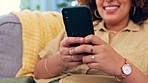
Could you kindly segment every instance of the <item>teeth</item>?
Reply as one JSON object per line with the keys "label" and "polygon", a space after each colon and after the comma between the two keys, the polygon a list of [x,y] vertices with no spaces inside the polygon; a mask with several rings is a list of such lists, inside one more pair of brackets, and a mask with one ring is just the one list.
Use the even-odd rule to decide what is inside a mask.
{"label": "teeth", "polygon": [[117,7],[105,7],[105,10],[113,10],[119,8]]}

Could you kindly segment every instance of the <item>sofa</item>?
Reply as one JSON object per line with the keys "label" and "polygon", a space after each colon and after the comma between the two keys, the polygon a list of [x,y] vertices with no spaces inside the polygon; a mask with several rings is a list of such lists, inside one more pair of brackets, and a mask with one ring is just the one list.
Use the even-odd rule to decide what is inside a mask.
{"label": "sofa", "polygon": [[[42,58],[38,57],[39,52],[43,50],[46,45],[50,40],[54,38],[63,30],[64,26],[63,20],[61,15],[62,14],[56,11],[52,11],[42,12],[38,11],[22,10],[24,11],[16,12],[14,11],[9,14],[3,15],[0,16],[0,83],[32,83],[36,82],[33,80],[35,80],[39,83],[47,83],[50,81],[48,80],[37,80],[33,78],[33,74],[34,68],[35,63],[40,59]],[[32,81],[30,82],[27,81]]]}
{"label": "sofa", "polygon": [[21,24],[19,20],[15,15],[11,14],[7,14],[5,15],[1,15],[0,18],[0,78],[15,77],[16,74],[21,67],[22,65],[22,29]]}

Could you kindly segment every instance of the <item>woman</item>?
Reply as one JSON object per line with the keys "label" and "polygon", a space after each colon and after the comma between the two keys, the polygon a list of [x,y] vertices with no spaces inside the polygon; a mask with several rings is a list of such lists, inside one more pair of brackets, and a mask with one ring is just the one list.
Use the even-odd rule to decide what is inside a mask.
{"label": "woman", "polygon": [[[84,38],[78,37],[66,37],[64,31],[60,33],[58,37],[48,43],[44,50],[39,53],[39,54],[42,59],[36,64],[35,69],[35,77],[40,79],[41,78],[46,78],[50,79],[53,78],[55,83],[55,79],[61,83],[67,83],[65,82],[74,83],[148,83],[148,38],[148,23],[146,23],[147,17],[148,17],[147,12],[147,0],[78,0],[80,5],[85,5],[85,4],[90,6],[93,13],[95,35],[89,35]],[[82,43],[82,45],[75,47],[68,47],[73,43]],[[89,55],[77,55],[84,52],[93,53]],[[86,44],[89,42],[93,43],[93,45]]]}

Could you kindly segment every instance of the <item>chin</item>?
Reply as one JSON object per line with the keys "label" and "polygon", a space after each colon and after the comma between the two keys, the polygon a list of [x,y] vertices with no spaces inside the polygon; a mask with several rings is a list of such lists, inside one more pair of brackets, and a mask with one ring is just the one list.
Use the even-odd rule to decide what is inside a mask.
{"label": "chin", "polygon": [[106,18],[104,18],[105,23],[110,24],[114,24],[118,19],[115,17],[109,17],[109,16]]}
{"label": "chin", "polygon": [[108,20],[104,20],[106,24],[114,24],[116,22],[112,19],[106,19]]}

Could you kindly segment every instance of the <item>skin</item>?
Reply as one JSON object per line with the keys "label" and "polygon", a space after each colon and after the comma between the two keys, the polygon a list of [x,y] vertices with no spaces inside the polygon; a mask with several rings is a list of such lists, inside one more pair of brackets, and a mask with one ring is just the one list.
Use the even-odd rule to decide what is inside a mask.
{"label": "skin", "polygon": [[[112,30],[116,31],[120,31],[122,29],[127,25],[129,18],[129,13],[131,6],[131,0],[105,0],[107,1],[101,0],[96,0],[97,8],[101,17],[102,17],[106,24],[106,28]],[[110,10],[104,9],[108,7],[117,7],[114,9]]]}
{"label": "skin", "polygon": [[[62,40],[60,44],[60,48],[59,51],[50,57],[46,57],[38,62],[35,66],[35,70],[34,73],[35,77],[39,79],[42,78],[51,78],[55,76],[58,76],[60,73],[61,72],[68,68],[72,68],[82,64],[86,64],[89,68],[96,69],[107,73],[111,75],[117,76],[121,74],[121,68],[124,64],[125,62],[124,57],[123,57],[114,50],[110,45],[106,43],[98,37],[94,35],[89,35],[84,38],[76,37],[67,37]],[[99,12],[99,13],[105,22],[106,29],[112,30],[115,31],[119,31],[126,27],[129,20],[129,13],[131,6],[131,0],[96,0],[97,8]],[[127,62],[131,65],[132,69],[132,73],[125,79],[121,81],[123,82],[120,83],[146,83],[148,82],[148,78],[137,68],[129,61],[127,59]],[[47,72],[44,67],[45,62],[48,58],[47,64],[49,68],[48,69],[52,74],[47,73]],[[91,56],[82,56],[77,54],[82,53],[85,52],[91,52]],[[82,45],[77,47],[68,47],[73,43],[82,43]],[[91,51],[92,47],[92,45],[85,44],[90,42],[93,43],[93,48],[92,53]],[[109,7],[109,6],[113,8],[110,10],[105,10],[105,7]],[[92,55],[96,58],[95,59],[91,59]],[[110,35],[110,38],[114,37],[114,35]]]}

